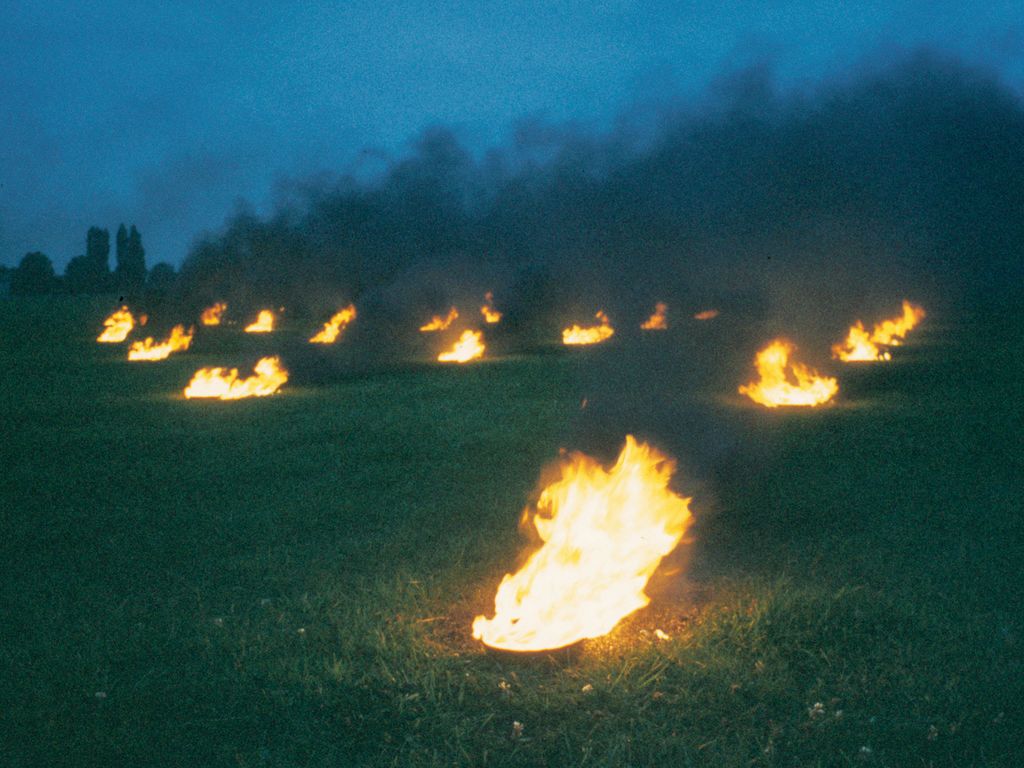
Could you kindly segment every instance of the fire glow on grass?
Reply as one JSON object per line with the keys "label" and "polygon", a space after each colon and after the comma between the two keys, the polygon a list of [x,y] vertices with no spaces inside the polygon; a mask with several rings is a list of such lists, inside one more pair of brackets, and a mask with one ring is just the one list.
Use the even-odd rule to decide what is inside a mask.
{"label": "fire glow on grass", "polygon": [[448,328],[459,316],[457,309],[453,305],[445,317],[434,315],[429,322],[419,328],[419,332],[429,332],[442,331]]}
{"label": "fire glow on grass", "polygon": [[900,345],[905,337],[926,315],[924,309],[904,299],[902,303],[902,315],[876,324],[871,333],[867,331],[862,322],[858,320],[851,328],[845,341],[832,347],[832,356],[844,362],[887,361],[891,359],[891,354],[885,347]]}
{"label": "fire glow on grass", "polygon": [[227,308],[226,302],[218,302],[203,310],[200,319],[203,326],[216,326],[221,324],[223,315]]}
{"label": "fire glow on grass", "polygon": [[330,344],[334,343],[341,333],[350,322],[356,318],[356,309],[353,303],[332,316],[328,322],[324,324],[323,329],[309,339],[309,343]]}
{"label": "fire glow on grass", "polygon": [[662,302],[656,302],[654,313],[640,326],[642,330],[667,330],[668,327],[666,314],[668,305]]}
{"label": "fire glow on grass", "polygon": [[148,337],[143,341],[137,341],[131,344],[128,354],[129,361],[157,361],[165,359],[174,352],[188,350],[193,337],[194,328],[190,327],[186,334],[183,325],[177,325],[172,329],[168,339],[160,343],[155,343],[154,338]]}
{"label": "fire glow on grass", "polygon": [[738,388],[739,393],[744,394],[755,402],[770,408],[781,406],[818,406],[828,401],[839,391],[836,378],[822,377],[815,371],[800,363],[790,361],[790,356],[797,349],[793,344],[783,339],[776,339],[756,354],[755,365],[760,379]]}
{"label": "fire glow on grass", "polygon": [[485,346],[482,341],[482,335],[480,331],[467,330],[462,333],[460,337],[450,350],[440,353],[437,360],[443,362],[465,363],[482,357],[485,350]]}
{"label": "fire glow on grass", "polygon": [[214,398],[226,400],[273,395],[288,380],[288,372],[281,367],[279,357],[264,357],[257,362],[254,375],[244,378],[239,378],[237,368],[228,369],[219,367],[203,368],[196,372],[184,392],[185,398]]}
{"label": "fire glow on grass", "polygon": [[582,327],[575,324],[562,331],[563,345],[587,345],[600,343],[611,337],[615,332],[606,314],[602,311],[598,311],[595,316],[599,321],[599,325],[587,327]]}
{"label": "fire glow on grass", "polygon": [[248,333],[268,333],[273,331],[275,319],[273,313],[269,310],[261,310],[258,315],[257,319],[252,323],[244,328],[244,331]]}
{"label": "fire glow on grass", "polygon": [[676,465],[673,460],[629,435],[615,465],[608,471],[587,455],[573,453],[561,464],[561,477],[541,491],[536,510],[526,509],[522,523],[534,529],[543,543],[515,574],[505,574],[495,597],[495,617],[476,616],[472,626],[473,637],[492,647],[515,651],[536,651],[560,648],[581,640],[606,635],[625,617],[651,602],[644,589],[661,560],[675,548],[690,524],[689,498],[682,498],[667,488]]}
{"label": "fire glow on grass", "polygon": [[134,320],[131,313],[125,305],[104,320],[105,329],[96,340],[101,343],[119,343],[125,340],[134,326]]}
{"label": "fire glow on grass", "polygon": [[497,324],[502,318],[503,314],[493,307],[493,293],[488,291],[485,295],[485,304],[481,306],[480,311],[487,324]]}
{"label": "fire glow on grass", "polygon": [[698,312],[694,315],[694,319],[702,321],[713,319],[719,315],[719,311],[715,309],[709,309]]}

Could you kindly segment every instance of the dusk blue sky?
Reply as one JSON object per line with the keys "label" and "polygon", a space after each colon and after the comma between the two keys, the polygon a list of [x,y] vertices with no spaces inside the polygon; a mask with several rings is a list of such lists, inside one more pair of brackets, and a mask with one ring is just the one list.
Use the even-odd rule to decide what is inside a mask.
{"label": "dusk blue sky", "polygon": [[1024,90],[1024,5],[1018,0],[996,0],[983,4],[959,2],[604,2],[304,2],[21,2],[5,2],[0,34],[0,263],[15,264],[28,250],[43,250],[61,270],[68,259],[83,251],[87,227],[136,223],[143,235],[149,265],[161,260],[180,263],[197,234],[218,227],[243,198],[260,211],[269,210],[277,183],[323,171],[345,171],[366,147],[399,154],[423,127],[448,125],[473,149],[501,142],[518,119],[575,120],[598,131],[635,99],[668,95],[697,104],[715,79],[753,63],[768,62],[782,88],[799,87],[841,74],[861,64],[926,46],[994,67],[1017,92]]}

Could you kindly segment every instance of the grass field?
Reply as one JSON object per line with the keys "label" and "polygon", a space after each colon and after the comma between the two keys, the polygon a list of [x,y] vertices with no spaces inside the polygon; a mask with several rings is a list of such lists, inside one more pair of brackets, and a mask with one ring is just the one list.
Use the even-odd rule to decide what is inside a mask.
{"label": "grass field", "polygon": [[457,369],[418,366],[313,385],[296,382],[275,398],[230,403],[185,401],[178,393],[198,365],[235,362],[197,350],[156,365],[128,365],[122,348],[93,344],[102,307],[94,303],[4,301],[0,303],[0,563],[0,765],[5,766],[776,766],[1015,766],[1024,761],[1024,526],[1022,522],[1022,327],[963,317],[934,322],[925,347],[862,381],[876,407],[836,407],[811,418],[764,417],[761,471],[738,473],[718,494],[716,515],[699,523],[686,585],[623,622],[610,636],[555,653],[522,656],[486,651],[468,636],[473,615],[491,611],[494,588],[523,549],[516,523],[544,465],[554,458],[579,401],[579,355],[527,356]]}

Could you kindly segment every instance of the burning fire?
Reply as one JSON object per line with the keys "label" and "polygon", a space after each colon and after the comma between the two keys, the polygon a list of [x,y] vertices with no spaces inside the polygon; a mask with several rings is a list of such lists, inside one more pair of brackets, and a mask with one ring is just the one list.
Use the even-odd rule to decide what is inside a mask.
{"label": "burning fire", "polygon": [[426,332],[441,331],[447,329],[451,324],[459,315],[457,310],[453,305],[450,309],[446,317],[443,318],[438,315],[434,315],[428,323],[419,328],[419,332]]}
{"label": "burning fire", "polygon": [[667,309],[667,304],[658,301],[655,306],[655,311],[645,322],[641,324],[641,329],[646,330],[667,330],[668,326],[666,317]]}
{"label": "burning fire", "polygon": [[261,310],[258,315],[257,320],[244,328],[245,332],[250,333],[267,333],[273,331],[275,319],[273,313],[269,310]]}
{"label": "burning fire", "polygon": [[104,320],[105,329],[97,339],[98,342],[105,343],[119,343],[125,340],[134,326],[134,320],[131,313],[125,305]]}
{"label": "burning fire", "polygon": [[902,304],[902,315],[876,324],[872,332],[868,333],[862,322],[858,320],[851,328],[845,341],[832,347],[832,354],[834,358],[847,362],[862,361],[886,361],[891,359],[891,353],[882,347],[899,346],[906,335],[924,318],[926,313],[921,307],[904,300]]}
{"label": "burning fire", "polygon": [[716,309],[710,309],[699,312],[694,315],[694,319],[702,321],[713,319],[719,315],[719,311]]}
{"label": "burning fire", "polygon": [[204,326],[216,326],[221,324],[223,314],[227,308],[227,304],[223,302],[218,302],[203,310],[200,320]]}
{"label": "burning fire", "polygon": [[482,335],[480,331],[465,330],[450,350],[443,352],[436,359],[441,362],[450,362],[463,363],[482,357],[485,349],[482,339]]}
{"label": "burning fire", "polygon": [[629,435],[615,465],[608,472],[589,456],[574,453],[561,467],[561,477],[542,491],[535,510],[525,510],[522,524],[532,526],[543,543],[515,574],[505,574],[496,594],[494,619],[476,616],[472,628],[473,636],[489,646],[514,651],[536,651],[563,647],[584,639],[598,637],[610,632],[620,620],[651,602],[643,590],[663,557],[673,550],[690,524],[689,499],[680,497],[667,488],[676,465],[673,460]]}
{"label": "burning fire", "polygon": [[493,308],[493,296],[492,292],[485,293],[485,304],[479,309],[487,324],[495,324],[499,322],[504,314]]}
{"label": "burning fire", "polygon": [[837,379],[819,376],[817,372],[800,363],[788,361],[795,348],[793,344],[783,339],[776,339],[756,354],[755,364],[760,380],[740,387],[738,391],[758,403],[770,408],[781,406],[815,406],[827,402],[838,392]]}
{"label": "burning fire", "polygon": [[353,303],[332,316],[328,322],[324,324],[323,329],[309,339],[309,343],[330,344],[334,343],[344,329],[356,316],[356,309]]}
{"label": "burning fire", "polygon": [[598,311],[595,316],[600,322],[598,326],[582,327],[575,324],[562,331],[563,345],[587,345],[600,343],[611,337],[615,332],[606,314],[602,311]]}
{"label": "burning fire", "polygon": [[194,328],[190,327],[186,334],[183,325],[177,325],[172,330],[170,335],[166,341],[157,344],[152,337],[148,337],[143,341],[138,341],[131,344],[128,354],[129,361],[159,361],[167,358],[171,353],[188,349],[193,338]]}
{"label": "burning fire", "polygon": [[281,367],[279,357],[264,357],[256,363],[254,375],[242,379],[238,377],[238,369],[234,368],[229,370],[221,367],[203,368],[197,371],[184,391],[185,398],[216,398],[227,400],[273,395],[288,379],[288,372]]}

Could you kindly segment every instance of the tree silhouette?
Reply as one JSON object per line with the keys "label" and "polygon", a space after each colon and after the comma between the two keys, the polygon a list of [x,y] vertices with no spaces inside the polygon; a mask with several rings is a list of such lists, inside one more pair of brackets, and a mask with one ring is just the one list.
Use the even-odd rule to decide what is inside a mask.
{"label": "tree silhouette", "polygon": [[29,252],[22,259],[18,266],[11,275],[11,293],[15,295],[38,295],[54,293],[57,289],[58,283],[51,260],[44,254],[40,252]]}
{"label": "tree silhouette", "polygon": [[158,295],[164,295],[169,292],[177,278],[177,275],[172,265],[166,262],[158,262],[149,272],[146,284],[147,292]]}
{"label": "tree silhouette", "polygon": [[141,240],[141,236],[133,224],[129,233],[121,223],[116,235],[116,283],[118,290],[127,293],[133,293],[141,290],[146,281],[145,253]]}
{"label": "tree silhouette", "polygon": [[112,281],[109,266],[110,241],[108,231],[97,227],[90,227],[87,234],[86,255],[74,257],[68,264],[65,273],[65,279],[69,291],[73,293],[103,293],[112,289]]}

